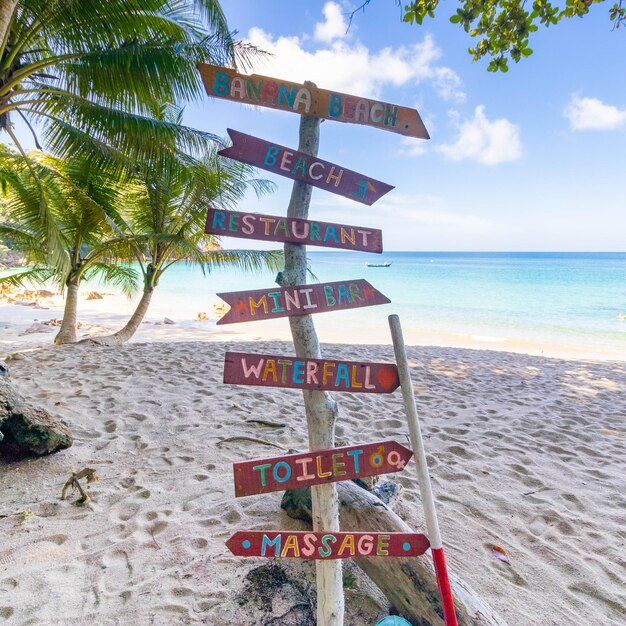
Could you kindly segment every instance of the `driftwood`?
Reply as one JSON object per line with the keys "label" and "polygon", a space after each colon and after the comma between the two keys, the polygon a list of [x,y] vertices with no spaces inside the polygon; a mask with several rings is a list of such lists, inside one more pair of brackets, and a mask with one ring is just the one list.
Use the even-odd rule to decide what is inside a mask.
{"label": "driftwood", "polygon": [[[381,590],[399,614],[418,626],[443,626],[441,603],[431,559],[428,554],[418,558],[354,558],[355,562]],[[340,503],[341,528],[353,531],[390,532],[413,532],[410,527],[378,498],[352,481],[337,483]],[[455,598],[455,605],[459,626],[507,626],[472,589],[457,576],[449,574]],[[311,503],[309,489],[286,491],[281,505],[290,516],[310,522],[311,518]]]}
{"label": "driftwood", "polygon": [[[342,579],[342,568],[340,560],[316,560],[317,612],[317,625],[322,626],[343,626],[344,601]],[[328,392],[305,390],[303,394],[308,431],[309,447],[310,451],[335,448],[335,424],[337,417],[337,404]],[[333,482],[312,487],[313,506],[312,523],[315,531],[340,531],[337,491]],[[295,352],[298,357],[320,359],[322,355],[313,320],[310,315],[289,317]],[[277,275],[277,283],[283,287],[306,284],[307,268],[306,246],[288,243],[284,243],[285,270]],[[298,151],[316,156],[318,151],[320,119],[301,116]],[[295,180],[287,212],[289,218],[307,219],[312,190],[312,186]]]}
{"label": "driftwood", "polygon": [[8,378],[8,368],[5,363],[0,363],[0,455],[9,460],[15,460],[34,455],[45,455],[71,446],[73,441],[70,431],[65,423],[55,418],[42,408],[30,405],[11,385]]}

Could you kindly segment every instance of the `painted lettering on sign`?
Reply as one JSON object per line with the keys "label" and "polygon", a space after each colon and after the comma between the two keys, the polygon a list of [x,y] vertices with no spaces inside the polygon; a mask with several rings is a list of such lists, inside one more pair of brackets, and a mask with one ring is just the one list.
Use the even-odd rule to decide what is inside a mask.
{"label": "painted lettering on sign", "polygon": [[393,441],[389,440],[355,446],[348,446],[325,450],[234,463],[233,468],[236,497],[252,495],[305,487],[309,486],[401,471],[412,456],[412,451]]}
{"label": "painted lettering on sign", "polygon": [[342,122],[366,125],[408,136],[429,139],[429,135],[417,110],[405,107],[331,91],[319,88],[258,75],[243,75],[231,69],[200,63],[198,67],[207,93],[210,97],[217,97],[252,105],[262,106]]}
{"label": "painted lettering on sign", "polygon": [[207,214],[205,233],[238,238],[291,243],[378,253],[383,251],[381,230],[333,223],[329,223],[295,218],[285,218],[263,214],[239,212],[210,208]]}
{"label": "painted lettering on sign", "polygon": [[295,316],[357,308],[389,303],[391,301],[378,291],[366,280],[359,279],[352,281],[340,281],[331,283],[317,284],[236,292],[218,293],[217,295],[229,304],[231,308],[216,324],[224,324],[271,319],[289,316]]}
{"label": "painted lettering on sign", "polygon": [[341,532],[271,531],[237,531],[225,544],[234,556],[299,558],[323,560],[357,557],[416,557],[424,554],[430,545],[426,535],[415,533]]}
{"label": "painted lettering on sign", "polygon": [[227,129],[233,142],[232,146],[218,151],[219,155],[246,163],[260,168],[343,196],[365,204],[371,205],[395,187],[304,153],[245,134],[231,129]]}
{"label": "painted lettering on sign", "polygon": [[294,388],[316,390],[343,391],[362,393],[392,393],[399,385],[398,371],[396,364],[376,363],[367,363],[320,359],[313,359],[232,352],[226,352],[225,358],[223,382],[233,384]]}

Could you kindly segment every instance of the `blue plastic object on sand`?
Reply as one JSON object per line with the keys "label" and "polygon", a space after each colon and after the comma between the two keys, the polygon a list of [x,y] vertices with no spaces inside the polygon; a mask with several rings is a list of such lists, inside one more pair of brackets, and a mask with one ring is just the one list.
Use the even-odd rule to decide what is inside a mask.
{"label": "blue plastic object on sand", "polygon": [[387,616],[377,622],[375,626],[411,626],[410,622],[401,617],[397,616]]}

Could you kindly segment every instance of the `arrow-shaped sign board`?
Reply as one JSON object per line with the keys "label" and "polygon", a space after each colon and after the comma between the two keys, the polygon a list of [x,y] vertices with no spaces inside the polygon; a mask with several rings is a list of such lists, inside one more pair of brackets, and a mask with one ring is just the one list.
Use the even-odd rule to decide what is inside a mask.
{"label": "arrow-shaped sign board", "polygon": [[364,307],[390,303],[389,299],[377,290],[364,278],[351,281],[344,281],[279,288],[262,289],[239,292],[217,293],[231,307],[225,315],[217,321],[217,325],[304,315]]}
{"label": "arrow-shaped sign board", "polygon": [[233,352],[226,352],[223,376],[223,383],[316,390],[343,391],[361,393],[392,393],[399,385],[398,370],[396,364],[378,363],[369,363],[279,356]]}
{"label": "arrow-shaped sign board", "polygon": [[234,144],[230,147],[220,150],[218,154],[268,171],[345,197],[367,205],[371,205],[395,187],[307,154],[230,129],[227,129]]}
{"label": "arrow-shaped sign board", "polygon": [[388,440],[354,446],[348,446],[330,449],[234,463],[233,467],[235,491],[237,497],[308,487],[314,485],[347,480],[401,471],[413,454],[411,450],[392,440]]}
{"label": "arrow-shaped sign board", "polygon": [[245,75],[227,68],[202,63],[198,66],[207,94],[211,97],[223,98],[245,104],[267,107],[336,121],[370,126],[407,136],[429,139],[429,135],[417,110],[382,102],[317,88],[312,85],[305,85],[259,75]]}
{"label": "arrow-shaped sign board", "polygon": [[234,556],[253,557],[284,557],[325,560],[355,557],[416,557],[425,553],[431,545],[425,535],[416,533],[342,532],[274,531],[238,531],[225,544]]}
{"label": "arrow-shaped sign board", "polygon": [[209,208],[205,228],[205,233],[245,239],[309,245],[379,253],[383,252],[382,241],[382,231],[378,229],[301,219],[260,214]]}

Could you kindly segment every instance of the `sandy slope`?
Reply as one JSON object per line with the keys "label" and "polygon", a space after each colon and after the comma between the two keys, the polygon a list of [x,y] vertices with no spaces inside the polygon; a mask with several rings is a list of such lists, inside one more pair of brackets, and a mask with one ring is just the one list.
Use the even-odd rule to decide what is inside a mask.
{"label": "sandy slope", "polygon": [[[308,562],[280,561],[288,573],[273,601],[250,600],[245,574],[264,562],[231,557],[223,543],[235,530],[301,527],[279,511],[280,494],[234,499],[230,463],[306,447],[306,428],[299,391],[226,386],[221,383],[222,357],[226,349],[291,354],[288,343],[135,343],[116,349],[73,346],[36,350],[11,363],[11,376],[21,392],[66,420],[77,438],[74,447],[48,458],[0,467],[0,624],[309,624],[307,598],[313,570]],[[553,360],[515,354],[440,348],[411,348],[410,355],[449,563],[513,626],[616,625],[626,622],[626,470],[626,364]],[[360,443],[387,437],[408,441],[400,393],[389,396],[341,394],[338,443]],[[386,610],[385,602],[350,565],[346,624],[373,624]],[[93,504],[86,509],[58,499],[68,474],[85,466],[96,467],[101,480],[92,486]],[[396,477],[404,488],[399,511],[418,530],[423,525],[412,465]],[[391,360],[391,347],[326,346],[327,357]],[[491,555],[492,543],[506,550],[510,566]],[[271,620],[293,608],[284,618]]]}

